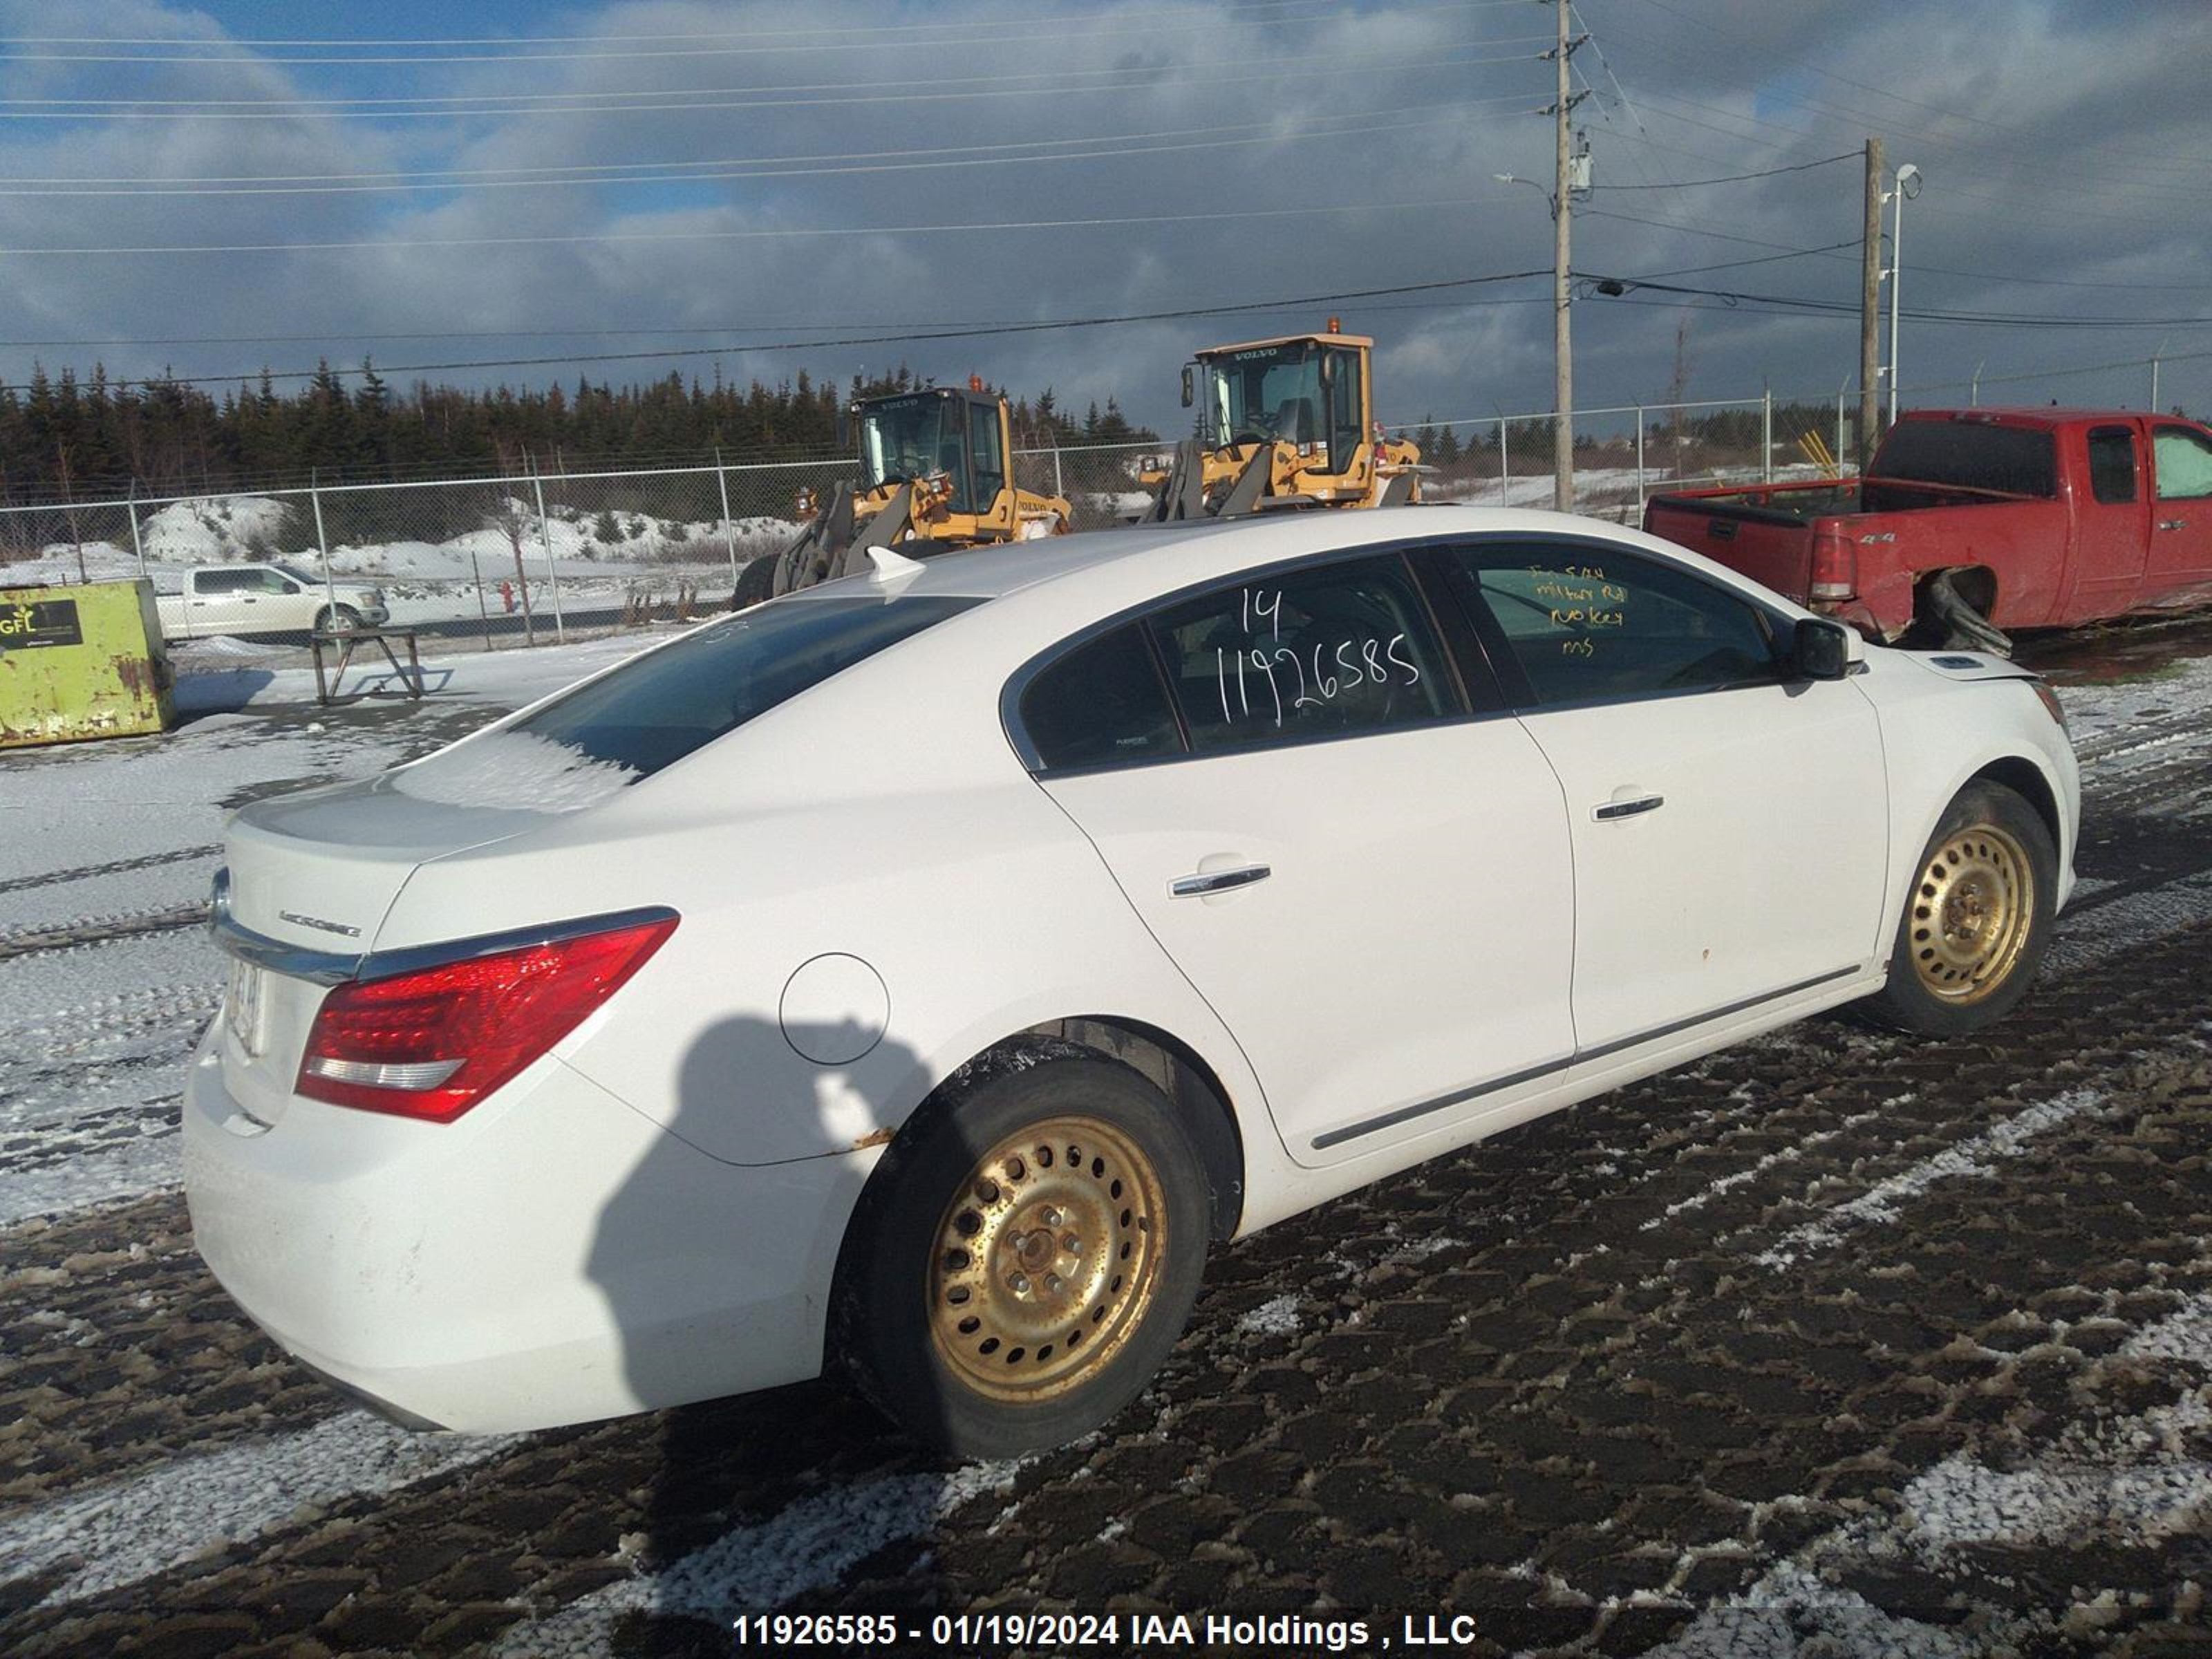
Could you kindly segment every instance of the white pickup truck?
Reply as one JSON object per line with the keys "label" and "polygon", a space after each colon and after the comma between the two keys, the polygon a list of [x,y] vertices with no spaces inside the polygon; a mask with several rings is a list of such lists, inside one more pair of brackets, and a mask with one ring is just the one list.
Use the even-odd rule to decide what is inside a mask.
{"label": "white pickup truck", "polygon": [[181,592],[157,594],[157,610],[163,634],[170,641],[222,635],[238,636],[344,630],[382,625],[390,617],[381,590],[340,583],[327,590],[319,579],[283,566],[265,562],[198,566],[185,572]]}

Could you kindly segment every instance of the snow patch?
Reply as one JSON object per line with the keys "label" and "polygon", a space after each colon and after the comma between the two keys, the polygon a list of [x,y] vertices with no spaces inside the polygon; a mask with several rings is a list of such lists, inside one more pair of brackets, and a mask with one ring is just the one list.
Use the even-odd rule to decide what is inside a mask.
{"label": "snow patch", "polygon": [[966,1466],[948,1474],[898,1476],[842,1487],[799,1500],[767,1521],[736,1530],[662,1570],[604,1587],[541,1620],[516,1626],[495,1651],[537,1659],[604,1654],[618,1620],[635,1613],[696,1618],[725,1626],[739,1613],[773,1610],[805,1592],[835,1585],[853,1565],[893,1542],[926,1534],[939,1521],[976,1498],[1009,1491],[1025,1459]]}
{"label": "snow patch", "polygon": [[1248,1311],[1238,1320],[1235,1328],[1240,1334],[1270,1335],[1291,1335],[1297,1332],[1301,1322],[1298,1312],[1299,1298],[1296,1294],[1286,1294],[1270,1300]]}
{"label": "snow patch", "polygon": [[1803,1255],[1832,1247],[1852,1228],[1863,1224],[1889,1224],[1900,1218],[1904,1204],[1943,1180],[1992,1176],[1999,1162],[2021,1155],[2038,1137],[2079,1116],[2104,1109],[2108,1099],[2100,1091],[2078,1088],[2029,1108],[1992,1129],[1927,1158],[1827,1212],[1822,1218],[1790,1230],[1777,1244],[1752,1259],[1758,1265],[1771,1268],[1786,1267]]}
{"label": "snow patch", "polygon": [[0,1526],[0,1578],[30,1577],[67,1566],[70,1574],[39,1605],[74,1602],[171,1570],[230,1542],[255,1538],[309,1509],[358,1495],[380,1495],[495,1457],[523,1437],[420,1435],[352,1410],[308,1429],[164,1463],[143,1475],[104,1486],[22,1512]]}

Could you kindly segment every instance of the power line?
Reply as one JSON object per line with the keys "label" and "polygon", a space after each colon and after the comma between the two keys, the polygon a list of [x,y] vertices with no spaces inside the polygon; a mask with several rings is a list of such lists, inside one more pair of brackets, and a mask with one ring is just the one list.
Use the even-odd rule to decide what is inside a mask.
{"label": "power line", "polygon": [[[15,63],[169,65],[357,67],[466,65],[588,60],[603,62],[769,55],[811,52],[879,49],[873,40],[848,38],[860,31],[838,29],[831,39],[808,45],[710,46],[697,43],[703,40],[745,37],[693,36],[683,46],[623,50],[441,52],[380,55],[243,57],[235,52],[15,52]],[[969,32],[904,41],[904,50],[931,50],[1066,40],[1072,19],[1038,30],[1012,30],[963,21],[935,27]],[[1240,21],[1212,20],[1157,24],[1139,31],[1112,29],[1096,31],[1086,38],[1103,39],[1219,33],[1244,27],[1261,27],[1334,21],[1342,16],[1341,9],[1331,5],[1315,10]],[[1417,15],[1492,9],[1497,0],[1446,0],[1419,8]],[[238,47],[251,43],[219,41],[215,45]]]}
{"label": "power line", "polygon": [[949,234],[974,234],[1201,222],[1206,222],[1503,204],[1507,196],[1444,198],[1390,203],[1356,202],[1273,209],[1222,210],[1209,212],[1105,216],[1075,219],[843,227],[765,227],[720,231],[617,232],[531,236],[375,239],[320,242],[205,245],[152,245],[61,247],[0,247],[0,256],[46,257],[214,254],[388,250],[420,247],[530,246]]}
{"label": "power line", "polygon": [[[749,352],[786,351],[879,344],[909,344],[946,339],[1008,336],[1291,309],[1515,281],[1549,274],[1548,267],[1532,270],[1304,296],[1285,300],[904,333],[888,333],[758,343],[735,347],[705,347],[528,358],[483,359],[388,366],[381,370],[336,368],[325,364],[315,369],[112,381],[113,386],[225,385],[258,380],[293,380],[377,373],[380,376],[489,368],[561,366],[586,362],[650,361]],[[0,390],[22,392],[28,386],[5,385]]]}
{"label": "power line", "polygon": [[1747,180],[1813,169],[1838,161],[1858,159],[1858,152],[1844,152],[1815,161],[1713,178],[1660,184],[1612,185],[1598,187],[1604,190],[1683,189],[1721,183]]}
{"label": "power line", "polygon": [[[1285,132],[1268,123],[1249,124],[1271,129],[1245,137],[1157,143],[1135,142],[1143,134],[1096,140],[1036,141],[1091,144],[1093,148],[1045,153],[924,160],[882,160],[842,165],[773,167],[764,159],[706,171],[616,173],[599,167],[586,173],[551,177],[349,185],[301,185],[68,188],[17,188],[14,181],[0,181],[0,198],[139,199],[398,193],[524,188],[606,188],[635,185],[864,175],[887,173],[1037,164],[1245,147],[1429,128],[1452,118],[1449,113]],[[1443,106],[1414,106],[1462,112],[1480,104],[1519,101],[1517,94]]]}
{"label": "power line", "polygon": [[[984,77],[983,89],[962,91],[906,91],[835,96],[728,98],[679,89],[634,93],[570,93],[510,95],[515,98],[592,98],[603,102],[536,103],[514,107],[489,106],[481,97],[466,108],[319,107],[313,100],[278,111],[221,109],[0,109],[0,121],[210,121],[234,122],[301,121],[311,115],[324,120],[449,119],[617,113],[635,114],[702,110],[789,108],[969,101],[1008,98],[1058,97],[1200,82],[1207,86],[1339,77],[1344,75],[1443,70],[1535,61],[1529,54],[1468,58],[1413,57],[1390,59],[1377,54],[1348,54],[1328,62],[1225,76],[1198,64],[1182,76],[1145,66],[1054,72],[1060,76],[1111,75],[1126,78],[1096,84],[1007,88],[1005,76]],[[773,92],[785,88],[765,86],[731,89],[745,92]],[[852,84],[857,87],[912,84],[905,81]],[[663,101],[609,102],[616,99]]]}
{"label": "power line", "polygon": [[[922,32],[976,27],[971,22],[959,21],[896,24],[836,24],[808,28],[564,35],[364,38],[334,36],[282,38],[223,36],[219,43],[239,47],[362,48],[547,45],[782,39],[796,36],[908,36]],[[65,45],[105,46],[197,46],[212,43],[188,37],[66,36],[0,36],[0,47]],[[1415,12],[1492,9],[1522,4],[1524,0],[1455,0],[1452,3],[1400,9]],[[1224,8],[1224,16],[1310,3],[1313,0],[1249,0]],[[1188,18],[1188,9],[1123,11],[1115,15],[1116,23],[1159,18]]]}

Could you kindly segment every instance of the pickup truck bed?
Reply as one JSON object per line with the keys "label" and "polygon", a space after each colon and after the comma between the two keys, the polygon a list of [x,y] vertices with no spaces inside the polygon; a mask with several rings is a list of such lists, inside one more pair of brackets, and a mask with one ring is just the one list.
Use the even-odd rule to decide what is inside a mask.
{"label": "pickup truck bed", "polygon": [[2212,604],[2212,434],[2190,422],[2133,414],[2035,410],[1915,411],[1891,432],[1866,478],[1691,491],[1654,496],[1647,505],[1644,528],[1725,563],[1796,601],[1850,623],[1874,637],[1895,639],[1931,612],[1930,599],[1961,598],[1979,618],[2002,630],[2062,627],[2129,614]]}

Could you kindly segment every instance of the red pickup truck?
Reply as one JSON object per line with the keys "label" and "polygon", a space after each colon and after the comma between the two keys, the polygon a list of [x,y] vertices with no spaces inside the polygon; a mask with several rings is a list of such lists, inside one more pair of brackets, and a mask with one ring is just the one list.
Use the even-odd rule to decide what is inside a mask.
{"label": "red pickup truck", "polygon": [[1895,640],[1917,625],[1933,643],[2008,650],[2003,630],[2059,628],[2131,614],[2212,604],[2212,429],[2176,416],[2031,408],[1911,411],[1890,430],[1863,478],[1691,490],[1650,498],[1644,519],[1646,530],[1705,555],[1877,639]]}

